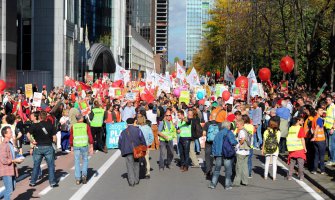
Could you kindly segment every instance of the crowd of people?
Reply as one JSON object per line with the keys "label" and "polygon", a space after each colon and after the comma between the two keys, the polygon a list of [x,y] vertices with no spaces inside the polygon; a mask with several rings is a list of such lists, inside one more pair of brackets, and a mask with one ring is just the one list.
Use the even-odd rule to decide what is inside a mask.
{"label": "crowd of people", "polygon": [[[248,179],[253,177],[253,167],[252,158],[256,150],[265,157],[264,180],[269,178],[269,167],[272,162],[271,178],[275,181],[277,177],[277,161],[279,154],[287,156],[289,168],[287,179],[293,180],[295,163],[299,165],[297,178],[304,180],[304,166],[314,174],[318,173],[325,174],[325,165],[335,166],[335,115],[334,94],[327,91],[323,92],[316,103],[314,95],[299,87],[294,90],[269,92],[265,97],[255,97],[246,102],[236,98],[230,105],[220,97],[204,96],[202,100],[197,99],[194,90],[190,88],[190,103],[181,102],[173,93],[161,92],[151,103],[143,100],[131,101],[122,98],[98,97],[89,92],[83,97],[80,91],[61,87],[48,91],[43,87],[41,107],[32,106],[32,99],[27,99],[21,89],[13,93],[6,91],[0,98],[2,103],[0,109],[1,124],[0,151],[0,175],[5,186],[5,190],[1,196],[8,200],[15,187],[15,179],[18,175],[17,166],[24,161],[22,146],[29,143],[34,164],[29,186],[34,187],[42,174],[40,166],[43,157],[47,162],[49,183],[51,187],[59,186],[55,177],[55,154],[59,147],[63,153],[73,153],[75,165],[75,184],[87,183],[88,155],[98,151],[107,153],[105,124],[110,123],[127,122],[127,128],[121,132],[118,142],[119,149],[126,162],[129,186],[133,187],[139,183],[140,162],[145,163],[145,178],[150,179],[150,151],[159,151],[158,170],[162,173],[173,165],[176,159],[181,172],[187,173],[190,167],[200,168],[198,157],[202,148],[204,148],[204,175],[210,180],[209,187],[214,189],[218,182],[222,164],[225,169],[225,189],[230,190],[233,186],[248,185]],[[148,146],[144,158],[134,158],[134,148],[140,145]],[[86,101],[91,108],[89,114],[83,115],[79,106],[80,101]],[[210,92],[215,93],[215,84]],[[79,164],[82,157],[82,165]]]}

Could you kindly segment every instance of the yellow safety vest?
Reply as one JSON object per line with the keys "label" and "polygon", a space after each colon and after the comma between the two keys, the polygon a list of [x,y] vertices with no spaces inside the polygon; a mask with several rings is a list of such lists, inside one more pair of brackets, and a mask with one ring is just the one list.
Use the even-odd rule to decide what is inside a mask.
{"label": "yellow safety vest", "polygon": [[87,124],[85,123],[77,123],[73,125],[73,146],[76,147],[84,147],[88,146],[88,141]]}
{"label": "yellow safety vest", "polygon": [[103,123],[104,113],[104,109],[100,108],[95,108],[93,109],[92,110],[92,111],[94,114],[93,118],[90,124],[92,128],[93,127],[102,127]]}
{"label": "yellow safety vest", "polygon": [[298,138],[298,135],[301,127],[299,126],[291,126],[289,130],[288,136],[287,136],[286,140],[287,148],[289,152],[301,150],[305,149],[303,147],[303,145],[301,139],[302,138]]}
{"label": "yellow safety vest", "polygon": [[178,125],[178,126],[180,130],[180,137],[185,138],[191,138],[192,136],[191,129],[191,125],[186,125],[186,123],[184,120],[183,122],[179,122]]}
{"label": "yellow safety vest", "polygon": [[169,130],[167,124],[164,120],[163,123],[164,123],[163,127],[163,130],[160,132],[162,133],[169,138],[166,140],[162,137],[159,137],[160,141],[169,141],[174,140],[172,139],[176,138],[176,129],[172,122],[170,122],[170,128]]}
{"label": "yellow safety vest", "polygon": [[327,129],[331,129],[333,127],[334,121],[335,119],[333,115],[333,111],[335,107],[334,103],[333,105],[332,103],[327,109],[326,111],[326,115],[324,123],[324,127]]}

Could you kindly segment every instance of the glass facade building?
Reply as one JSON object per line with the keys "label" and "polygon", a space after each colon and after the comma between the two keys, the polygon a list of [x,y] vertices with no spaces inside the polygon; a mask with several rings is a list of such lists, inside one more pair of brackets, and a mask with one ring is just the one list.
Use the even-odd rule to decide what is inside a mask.
{"label": "glass facade building", "polygon": [[199,49],[201,41],[203,39],[204,33],[209,29],[207,29],[205,24],[210,18],[208,12],[212,7],[214,3],[214,0],[186,0],[186,67],[189,67],[191,65],[193,57],[197,52]]}

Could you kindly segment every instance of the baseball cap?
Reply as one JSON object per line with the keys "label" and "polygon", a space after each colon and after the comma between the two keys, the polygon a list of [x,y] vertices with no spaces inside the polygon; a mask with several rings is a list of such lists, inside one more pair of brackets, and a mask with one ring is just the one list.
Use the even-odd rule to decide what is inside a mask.
{"label": "baseball cap", "polygon": [[218,105],[218,103],[216,101],[212,103],[212,107],[217,107]]}

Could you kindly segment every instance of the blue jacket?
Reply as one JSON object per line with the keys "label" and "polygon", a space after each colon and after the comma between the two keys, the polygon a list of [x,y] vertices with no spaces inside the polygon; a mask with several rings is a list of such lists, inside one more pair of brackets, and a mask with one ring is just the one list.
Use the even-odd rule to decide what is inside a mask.
{"label": "blue jacket", "polygon": [[236,139],[235,138],[234,134],[229,130],[225,128],[221,130],[220,130],[215,137],[213,142],[212,149],[212,154],[215,158],[216,157],[222,156],[222,152],[223,138],[226,136],[228,136],[229,142],[234,146],[238,143]]}
{"label": "blue jacket", "polygon": [[277,116],[286,120],[289,120],[290,116],[290,111],[289,109],[285,107],[280,107],[282,108],[277,108],[276,110],[276,114]]}
{"label": "blue jacket", "polygon": [[139,126],[139,127],[141,130],[144,136],[146,143],[147,146],[151,145],[153,143],[154,137],[151,127],[147,125],[142,125],[144,126]]}
{"label": "blue jacket", "polygon": [[121,152],[121,155],[124,157],[128,155],[133,153],[133,148],[140,145],[146,145],[146,142],[142,132],[138,127],[132,125],[128,125],[128,127],[124,130],[121,133],[119,137],[118,146]]}

